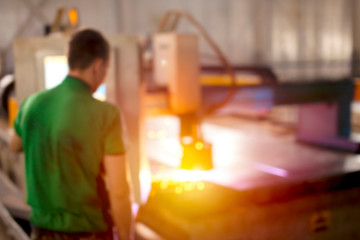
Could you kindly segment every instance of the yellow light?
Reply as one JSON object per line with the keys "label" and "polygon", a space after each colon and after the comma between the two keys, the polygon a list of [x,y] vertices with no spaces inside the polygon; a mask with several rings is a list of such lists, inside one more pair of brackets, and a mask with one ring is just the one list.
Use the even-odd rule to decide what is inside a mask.
{"label": "yellow light", "polygon": [[160,184],[160,188],[162,189],[166,189],[168,187],[168,183],[166,181],[162,181]]}
{"label": "yellow light", "polygon": [[209,173],[208,171],[196,170],[173,170],[171,171],[157,172],[153,177],[152,175],[153,182],[158,181],[160,185],[162,182],[166,182],[167,186],[167,187],[175,185],[177,186],[182,185],[188,189],[195,189],[197,183],[202,182],[207,179],[209,178]]}
{"label": "yellow light", "polygon": [[149,139],[154,139],[156,137],[156,133],[153,131],[149,131],[147,135]]}
{"label": "yellow light", "polygon": [[202,150],[204,146],[205,145],[201,142],[197,142],[195,145],[195,148],[198,150]]}
{"label": "yellow light", "polygon": [[186,184],[185,182],[185,188],[184,186],[185,191],[190,191],[194,189],[195,187],[195,183],[191,182],[187,182]]}
{"label": "yellow light", "polygon": [[68,17],[71,25],[73,26],[77,26],[78,24],[78,11],[74,8],[73,8],[69,10],[68,13]]}
{"label": "yellow light", "polygon": [[203,182],[199,182],[197,185],[197,189],[201,191],[205,189],[205,184]]}
{"label": "yellow light", "polygon": [[181,194],[183,191],[182,187],[178,186],[175,188],[175,193],[177,194]]}

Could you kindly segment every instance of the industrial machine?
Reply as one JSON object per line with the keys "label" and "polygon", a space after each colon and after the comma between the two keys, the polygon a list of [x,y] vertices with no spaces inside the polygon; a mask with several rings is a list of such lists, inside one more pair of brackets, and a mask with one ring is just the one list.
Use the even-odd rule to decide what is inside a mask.
{"label": "industrial machine", "polygon": [[[360,145],[351,138],[350,106],[353,98],[354,86],[352,79],[298,83],[279,83],[274,73],[264,67],[232,67],[204,29],[188,14],[176,11],[166,14],[152,43],[154,57],[151,64],[144,63],[140,57],[145,48],[139,48],[139,39],[135,36],[120,35],[106,36],[111,45],[111,60],[109,73],[101,97],[117,105],[122,111],[130,145],[127,151],[134,198],[140,206],[137,221],[146,225],[166,239],[337,239],[341,237],[354,240],[360,237],[357,226],[351,223],[360,220],[360,208],[359,179],[360,161],[356,154]],[[15,60],[16,97],[19,105],[30,94],[56,85],[50,70],[55,68],[57,75],[66,64],[64,57],[68,37],[64,35],[29,39],[18,39],[14,44]],[[177,33],[173,30],[182,16],[193,23],[218,56],[221,67],[201,66],[198,60],[198,35]],[[284,104],[286,115],[291,115],[291,121],[285,121],[276,111]]]}
{"label": "industrial machine", "polygon": [[[188,92],[179,93],[193,103],[198,115],[186,118],[160,117],[147,121],[148,132],[147,151],[152,173],[152,187],[147,203],[140,207],[137,220],[150,227],[166,239],[327,239],[357,239],[360,235],[356,222],[360,216],[358,200],[360,200],[358,179],[360,166],[357,155],[359,143],[351,137],[350,110],[353,99],[354,83],[352,79],[340,79],[334,82],[321,79],[317,81],[304,83],[279,83],[275,75],[265,68],[232,68],[214,46],[226,72],[216,69],[202,68],[199,79],[202,86],[200,108],[198,104],[196,91],[198,82],[191,81],[196,52],[186,60],[181,59],[187,54],[180,40],[189,36],[172,33],[161,33],[154,38],[154,80],[162,84],[166,75],[170,110],[176,111],[174,89],[182,90],[182,84],[187,85]],[[193,22],[212,47],[213,42],[202,28],[186,13],[175,11],[166,14],[159,29],[165,29],[166,23],[174,14],[173,27],[182,16]],[[186,143],[189,136],[191,144],[194,137],[202,136],[190,149],[194,152],[203,150],[206,144],[210,145],[212,160],[210,165],[208,155],[186,155]],[[284,104],[286,115],[292,115],[290,121],[284,121],[277,111]],[[241,84],[244,72],[251,76],[251,84]],[[186,49],[193,52],[194,43]],[[184,167],[192,171],[179,170],[179,166]],[[206,171],[199,171],[204,163]],[[180,54],[178,62],[173,58]],[[174,54],[174,47],[179,52]]]}

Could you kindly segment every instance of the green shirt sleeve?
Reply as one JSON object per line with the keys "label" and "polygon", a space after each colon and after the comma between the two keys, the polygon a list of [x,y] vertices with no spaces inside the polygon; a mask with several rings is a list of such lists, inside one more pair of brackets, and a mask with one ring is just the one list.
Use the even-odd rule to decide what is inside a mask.
{"label": "green shirt sleeve", "polygon": [[109,120],[109,126],[106,132],[107,132],[106,136],[105,137],[105,149],[104,154],[108,155],[123,154],[125,151],[124,142],[122,138],[122,127],[120,115],[119,111],[116,109],[117,110],[113,112],[112,116]]}

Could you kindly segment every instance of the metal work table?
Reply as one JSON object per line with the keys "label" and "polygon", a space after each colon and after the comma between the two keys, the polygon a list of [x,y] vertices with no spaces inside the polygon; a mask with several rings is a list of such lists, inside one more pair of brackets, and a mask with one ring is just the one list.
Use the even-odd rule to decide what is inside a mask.
{"label": "metal work table", "polygon": [[[202,126],[204,138],[213,144],[213,155],[214,169],[206,172],[197,171],[188,180],[184,178],[177,182],[169,180],[171,176],[186,175],[187,171],[178,172],[174,167],[180,164],[181,150],[177,140],[178,132],[178,123],[174,117],[149,119],[148,130],[156,133],[160,136],[148,138],[148,155],[153,159],[152,172],[155,177],[148,202],[140,209],[139,220],[150,226],[156,231],[170,239],[284,239],[291,234],[293,239],[336,239],[340,236],[360,237],[360,232],[354,222],[360,220],[360,156],[313,146],[296,142],[293,131],[265,121],[252,121],[229,117],[218,117],[207,119]],[[204,183],[202,190],[189,187],[192,180]],[[165,188],[161,182],[168,181]]]}

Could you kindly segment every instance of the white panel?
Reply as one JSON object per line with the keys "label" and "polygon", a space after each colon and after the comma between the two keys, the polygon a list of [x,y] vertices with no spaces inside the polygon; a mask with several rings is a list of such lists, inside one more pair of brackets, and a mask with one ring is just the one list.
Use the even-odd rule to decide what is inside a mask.
{"label": "white panel", "polygon": [[201,91],[199,81],[198,43],[197,35],[193,34],[160,33],[155,35],[153,40],[154,52],[154,80],[158,85],[167,86],[169,91],[170,109],[176,114],[187,114],[196,112],[200,107]]}

